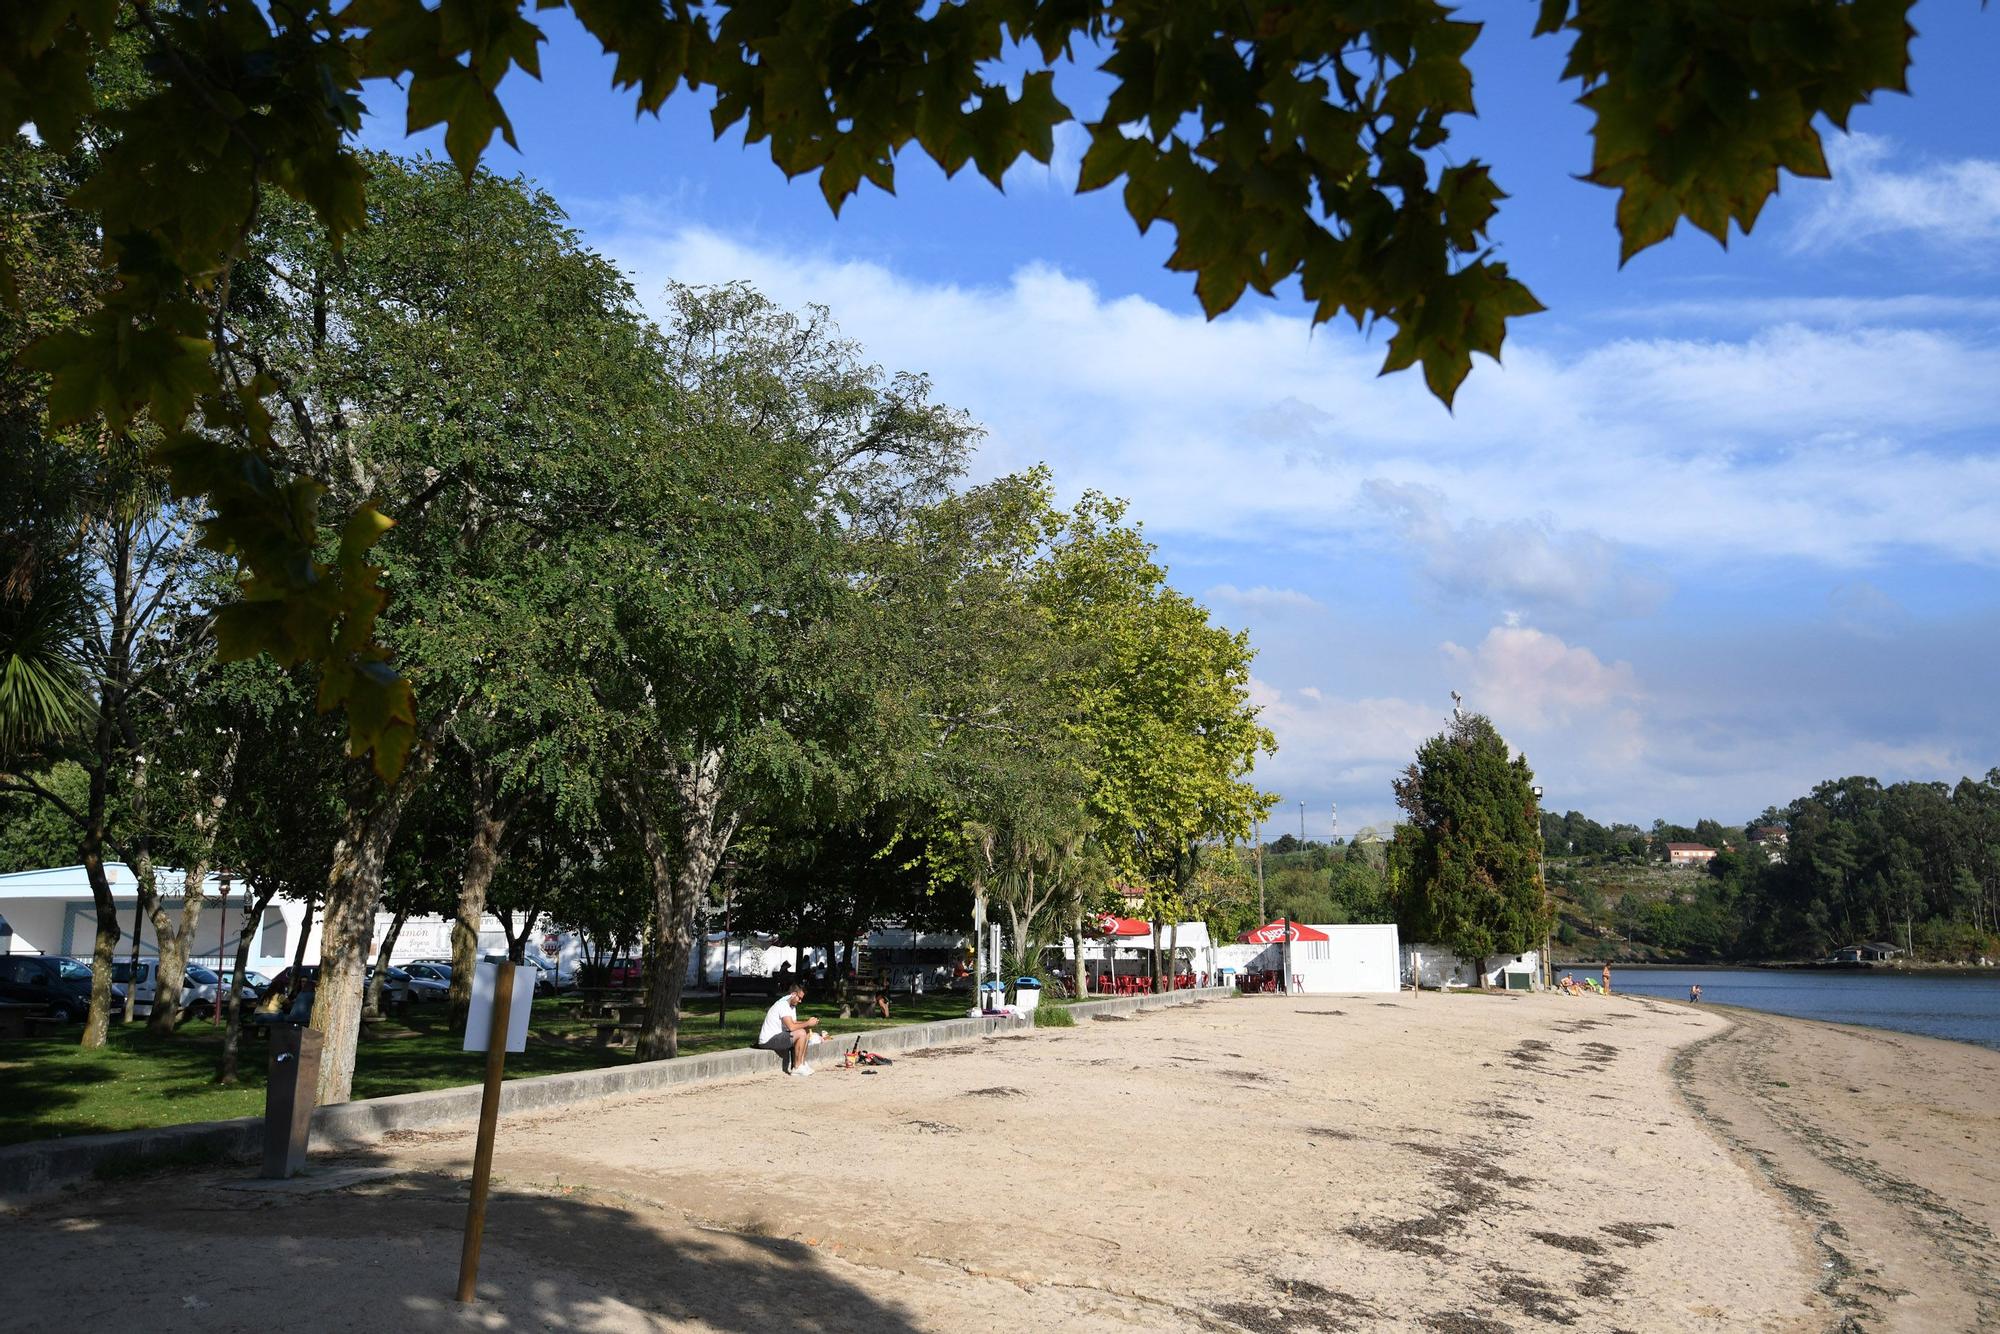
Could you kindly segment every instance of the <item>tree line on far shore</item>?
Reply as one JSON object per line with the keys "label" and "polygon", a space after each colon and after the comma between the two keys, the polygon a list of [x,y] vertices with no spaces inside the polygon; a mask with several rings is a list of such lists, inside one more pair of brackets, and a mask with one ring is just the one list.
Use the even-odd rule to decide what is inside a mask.
{"label": "tree line on far shore", "polygon": [[[1963,962],[2000,955],[2000,769],[1955,783],[1910,781],[1886,784],[1865,775],[1828,780],[1783,808],[1769,807],[1744,825],[1726,826],[1706,818],[1690,829],[1657,822],[1649,835],[1630,825],[1604,826],[1574,811],[1542,816],[1551,882],[1563,900],[1566,945],[1614,937],[1682,958],[1724,960],[1820,959],[1851,943],[1887,941],[1920,960]],[[1714,859],[1685,871],[1635,877],[1634,871],[1666,860],[1669,842],[1699,844],[1717,850]]]}
{"label": "tree line on far shore", "polygon": [[[454,917],[454,1004],[463,1012],[483,913],[498,913],[518,958],[538,927],[574,927],[601,953],[644,955],[649,997],[639,1056],[673,1056],[689,953],[715,910],[836,952],[878,919],[1006,925],[1018,958],[1080,931],[1118,882],[1143,886],[1155,920],[1178,919],[1206,852],[1269,807],[1247,774],[1274,742],[1249,702],[1250,643],[1175,589],[1122,502],[1092,493],[1065,507],[1042,468],[969,485],[963,469],[980,429],[918,376],[879,369],[819,310],[785,311],[747,287],[673,288],[652,318],[618,269],[583,246],[552,199],[525,183],[427,161],[369,156],[368,224],[335,247],[313,211],[272,191],[213,314],[214,368],[273,443],[272,471],[246,466],[170,495],[156,468],[198,464],[144,419],[64,424],[13,352],[94,308],[105,280],[89,258],[98,223],[74,204],[95,140],[64,154],[22,138],[5,147],[5,265],[22,299],[0,315],[7,439],[0,546],[0,854],[15,865],[83,864],[96,902],[95,993],[82,1041],[107,1040],[110,966],[133,937],[114,909],[107,866],[124,861],[137,875],[145,931],[171,977],[203,936],[201,896],[176,904],[160,869],[228,870],[259,906],[280,894],[305,903],[324,931],[313,1025],[327,1034],[320,1100],[349,1096],[364,993],[377,911]],[[265,596],[215,515],[278,496],[308,522],[352,515],[317,547],[318,564],[395,610],[323,660],[300,650],[293,599]],[[363,721],[405,751],[397,767],[349,752],[355,700],[392,697],[345,685],[388,665],[418,688],[411,715]],[[153,1024],[171,1032],[175,999],[165,988]],[[252,944],[251,917],[232,943],[239,968]],[[235,998],[221,1077],[232,1075]]]}

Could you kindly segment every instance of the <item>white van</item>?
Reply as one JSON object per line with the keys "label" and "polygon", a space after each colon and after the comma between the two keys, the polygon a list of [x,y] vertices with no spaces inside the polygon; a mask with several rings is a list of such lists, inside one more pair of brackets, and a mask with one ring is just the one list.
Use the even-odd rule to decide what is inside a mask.
{"label": "white van", "polygon": [[[134,1015],[150,1015],[157,988],[159,964],[157,958],[141,958],[134,963],[131,959],[114,962],[112,977],[114,984],[133,988]],[[212,971],[199,965],[187,965],[180,993],[180,1007],[184,1013],[203,1014],[211,1012],[217,996],[219,979]]]}

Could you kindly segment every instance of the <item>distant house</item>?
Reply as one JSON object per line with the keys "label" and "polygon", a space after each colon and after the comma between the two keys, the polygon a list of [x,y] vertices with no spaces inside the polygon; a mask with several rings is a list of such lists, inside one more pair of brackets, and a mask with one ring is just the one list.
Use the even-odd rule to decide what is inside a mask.
{"label": "distant house", "polygon": [[1704,865],[1718,855],[1717,850],[1702,844],[1674,842],[1667,844],[1668,860],[1670,867],[1691,867]]}
{"label": "distant house", "polygon": [[1782,848],[1788,844],[1788,829],[1779,825],[1763,825],[1754,827],[1748,831],[1748,840],[1753,843],[1773,845]]}
{"label": "distant house", "polygon": [[1887,942],[1866,942],[1843,947],[1831,956],[1834,962],[1845,963],[1872,963],[1891,962],[1904,953],[1903,949]]}

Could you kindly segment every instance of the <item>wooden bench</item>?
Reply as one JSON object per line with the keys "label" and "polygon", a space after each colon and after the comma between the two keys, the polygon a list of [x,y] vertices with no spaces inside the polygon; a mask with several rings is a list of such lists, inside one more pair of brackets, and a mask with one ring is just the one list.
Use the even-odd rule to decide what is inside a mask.
{"label": "wooden bench", "polygon": [[642,1019],[623,1020],[619,1019],[609,1019],[595,1024],[596,1045],[602,1047],[625,1046],[629,1040],[625,1035],[636,1035],[646,1026]]}

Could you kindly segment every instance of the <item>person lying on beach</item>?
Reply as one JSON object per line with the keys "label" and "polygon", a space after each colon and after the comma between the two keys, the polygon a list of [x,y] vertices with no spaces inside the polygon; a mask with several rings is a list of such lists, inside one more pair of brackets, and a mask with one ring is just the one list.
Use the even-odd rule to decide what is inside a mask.
{"label": "person lying on beach", "polygon": [[810,1076],[813,1072],[805,1057],[812,1030],[818,1023],[816,1016],[800,1021],[797,1016],[797,1007],[805,998],[806,990],[802,982],[796,982],[767,1010],[756,1045],[761,1048],[779,1053],[784,1072],[793,1076]]}

